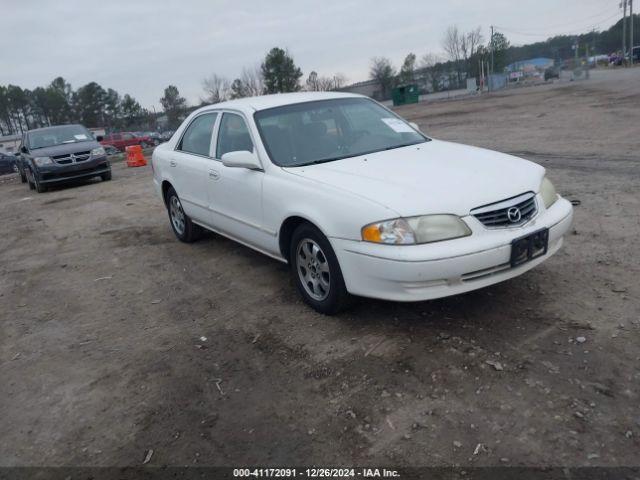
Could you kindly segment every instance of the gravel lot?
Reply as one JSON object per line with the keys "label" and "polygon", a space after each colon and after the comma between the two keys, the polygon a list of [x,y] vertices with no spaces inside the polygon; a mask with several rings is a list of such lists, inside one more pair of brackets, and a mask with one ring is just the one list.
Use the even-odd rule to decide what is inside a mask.
{"label": "gravel lot", "polygon": [[398,111],[433,136],[517,154],[546,166],[560,193],[581,203],[576,207],[574,229],[561,252],[545,264],[516,279],[472,293],[430,302],[407,304],[362,300],[351,311],[336,317],[322,317],[303,305],[290,283],[286,266],[214,234],[191,246],[175,241],[164,209],[152,188],[150,167],[131,169],[116,163],[113,181],[85,183],[36,195],[12,175],[0,179],[0,313],[0,465],[140,465],[149,449],[154,451],[149,465],[486,465],[639,465],[640,437],[640,256],[637,249],[640,225],[640,68],[593,74],[591,81],[529,88],[477,98],[403,107]]}

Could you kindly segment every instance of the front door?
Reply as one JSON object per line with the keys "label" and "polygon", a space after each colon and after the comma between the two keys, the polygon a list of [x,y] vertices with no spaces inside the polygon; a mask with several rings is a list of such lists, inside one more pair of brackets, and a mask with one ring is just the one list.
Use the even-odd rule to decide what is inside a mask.
{"label": "front door", "polygon": [[226,153],[234,151],[256,151],[245,120],[240,114],[224,112],[219,123],[215,157],[219,161],[214,162],[209,172],[211,187],[209,191],[212,214],[212,219],[215,228],[241,241],[257,247],[263,246],[268,243],[269,235],[263,228],[262,193],[263,171],[243,168],[235,168],[227,167],[222,164],[221,157]]}

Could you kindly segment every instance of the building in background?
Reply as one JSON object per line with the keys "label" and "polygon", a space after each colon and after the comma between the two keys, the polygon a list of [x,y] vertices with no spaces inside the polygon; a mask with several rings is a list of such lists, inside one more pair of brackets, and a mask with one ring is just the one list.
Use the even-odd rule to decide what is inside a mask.
{"label": "building in background", "polygon": [[509,74],[510,81],[519,81],[533,77],[544,77],[544,72],[548,69],[553,67],[555,63],[554,59],[543,57],[534,58],[520,61],[509,64],[506,68],[506,70]]}

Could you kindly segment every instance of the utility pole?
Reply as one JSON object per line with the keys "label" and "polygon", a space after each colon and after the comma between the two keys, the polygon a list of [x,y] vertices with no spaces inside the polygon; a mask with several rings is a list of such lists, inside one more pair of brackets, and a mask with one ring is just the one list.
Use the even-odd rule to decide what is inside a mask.
{"label": "utility pole", "polygon": [[626,51],[626,14],[627,0],[622,0],[622,4],[621,5],[623,10],[622,37],[622,50],[623,64],[624,62]]}
{"label": "utility pole", "polygon": [[629,5],[630,27],[630,39],[629,44],[630,58],[630,62],[632,66],[634,62],[634,28],[633,5],[633,0],[629,0]]}
{"label": "utility pole", "polygon": [[488,90],[491,91],[492,89],[492,79],[491,75],[493,75],[494,71],[494,27],[492,24],[491,29],[490,46],[491,62],[489,71],[487,76],[487,80]]}
{"label": "utility pole", "polygon": [[491,49],[491,72],[493,75],[494,71],[494,28],[495,27],[491,26],[491,37],[490,41]]}

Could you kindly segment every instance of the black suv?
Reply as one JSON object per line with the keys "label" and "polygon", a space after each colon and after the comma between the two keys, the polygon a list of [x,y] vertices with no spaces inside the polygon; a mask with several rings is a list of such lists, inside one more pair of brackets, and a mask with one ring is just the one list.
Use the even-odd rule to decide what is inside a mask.
{"label": "black suv", "polygon": [[19,162],[31,189],[35,189],[40,193],[46,191],[48,185],[83,178],[99,176],[105,181],[111,180],[111,167],[104,149],[87,129],[81,125],[63,125],[30,130],[23,135]]}

